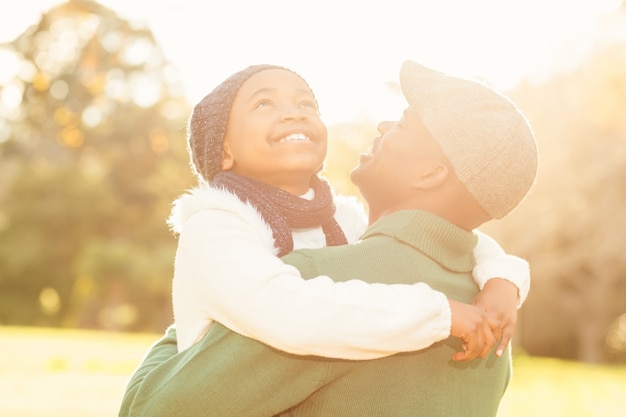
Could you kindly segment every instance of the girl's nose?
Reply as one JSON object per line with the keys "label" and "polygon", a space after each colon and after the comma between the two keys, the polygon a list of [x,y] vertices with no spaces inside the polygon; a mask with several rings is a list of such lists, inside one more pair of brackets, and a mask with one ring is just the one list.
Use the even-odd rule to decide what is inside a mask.
{"label": "girl's nose", "polygon": [[284,107],[282,115],[282,118],[286,120],[301,120],[306,118],[307,116],[306,112],[303,109],[296,105],[289,105]]}

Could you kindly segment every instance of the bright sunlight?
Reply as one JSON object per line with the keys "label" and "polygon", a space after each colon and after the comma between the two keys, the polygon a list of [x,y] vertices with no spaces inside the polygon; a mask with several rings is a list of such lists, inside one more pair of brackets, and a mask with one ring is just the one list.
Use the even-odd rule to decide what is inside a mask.
{"label": "bright sunlight", "polygon": [[[600,0],[577,2],[562,0],[495,0],[420,2],[397,0],[368,3],[341,2],[324,0],[303,5],[287,0],[272,0],[261,2],[246,0],[213,3],[196,0],[165,0],[156,2],[115,0],[100,1],[128,19],[147,25],[154,33],[165,53],[179,71],[190,102],[196,102],[229,74],[250,64],[263,62],[283,65],[298,71],[310,82],[319,99],[324,118],[328,124],[394,117],[405,104],[390,84],[396,81],[398,68],[403,60],[410,59],[459,75],[480,77],[506,91],[522,78],[533,79],[574,66],[587,51],[599,19],[620,5],[620,0]],[[10,41],[39,19],[39,14],[62,1],[58,0],[33,0],[0,7],[0,42]],[[4,72],[11,70],[10,61],[0,59],[0,81]]]}

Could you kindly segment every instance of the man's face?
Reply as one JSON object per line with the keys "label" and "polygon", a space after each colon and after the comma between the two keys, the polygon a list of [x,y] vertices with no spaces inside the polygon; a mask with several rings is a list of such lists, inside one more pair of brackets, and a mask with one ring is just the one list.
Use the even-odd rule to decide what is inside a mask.
{"label": "man's face", "polygon": [[280,69],[270,69],[256,73],[243,83],[236,96],[231,109],[224,144],[225,154],[232,159],[232,166],[223,168],[279,187],[296,173],[303,173],[310,176],[316,173],[322,165],[327,152],[327,129],[319,117],[317,105],[313,94],[307,85],[300,77],[289,71]]}
{"label": "man's face", "polygon": [[436,163],[446,163],[447,159],[440,147],[428,131],[415,111],[409,108],[404,111],[402,118],[396,122],[381,122],[378,127],[380,133],[367,153],[361,155],[358,166],[354,168],[351,174],[351,179],[358,187],[370,206],[383,204],[392,206],[400,204],[414,192],[415,179],[428,174],[428,170]]}

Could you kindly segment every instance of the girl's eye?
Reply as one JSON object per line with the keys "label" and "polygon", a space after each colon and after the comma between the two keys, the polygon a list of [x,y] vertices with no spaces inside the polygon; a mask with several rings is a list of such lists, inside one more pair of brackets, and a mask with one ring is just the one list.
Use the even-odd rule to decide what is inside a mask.
{"label": "girl's eye", "polygon": [[317,105],[314,101],[308,100],[304,100],[306,101],[301,102],[299,107],[302,108],[310,108],[316,111],[318,110]]}
{"label": "girl's eye", "polygon": [[272,106],[272,102],[269,100],[265,99],[256,103],[255,107],[254,107],[255,109]]}

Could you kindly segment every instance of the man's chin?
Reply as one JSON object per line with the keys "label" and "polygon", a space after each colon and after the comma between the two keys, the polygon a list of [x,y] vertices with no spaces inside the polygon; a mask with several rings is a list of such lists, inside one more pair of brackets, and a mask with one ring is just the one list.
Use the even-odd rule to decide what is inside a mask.
{"label": "man's chin", "polygon": [[362,164],[359,163],[356,167],[354,167],[350,173],[350,178],[353,184],[360,188],[360,184],[362,183],[363,175],[363,168]]}
{"label": "man's chin", "polygon": [[350,178],[353,183],[354,181],[355,173],[357,173],[356,175],[358,176],[357,170],[358,171],[360,167],[360,164],[356,166],[350,171]]}

